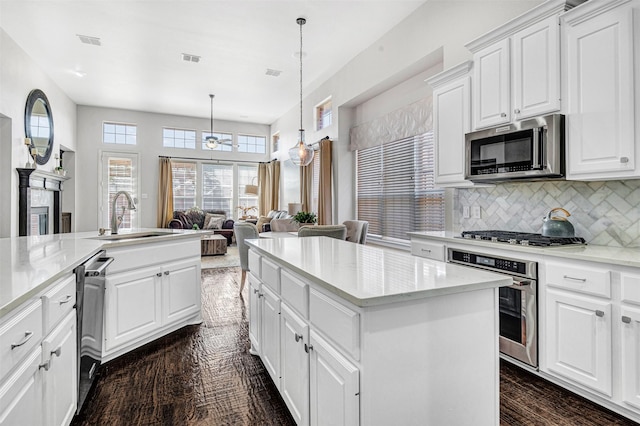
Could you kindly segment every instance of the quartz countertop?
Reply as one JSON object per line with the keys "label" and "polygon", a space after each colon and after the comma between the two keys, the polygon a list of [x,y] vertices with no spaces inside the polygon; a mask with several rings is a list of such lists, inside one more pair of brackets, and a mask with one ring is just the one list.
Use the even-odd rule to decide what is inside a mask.
{"label": "quartz countertop", "polygon": [[[212,231],[175,230],[169,229],[142,228],[131,231],[121,231],[118,240],[110,240],[110,235],[99,237],[97,232],[88,232],[4,238],[0,238],[0,318],[59,279],[72,272],[74,268],[87,260],[100,250],[129,245],[154,243],[171,240],[189,238],[200,238],[202,234],[208,234]],[[134,238],[137,234],[163,233],[159,236]]]}
{"label": "quartz countertop", "polygon": [[548,247],[529,246],[513,245],[505,243],[460,238],[460,233],[448,232],[414,232],[409,234],[412,238],[461,244],[479,247],[483,247],[528,253],[550,257],[589,261],[623,266],[640,267],[640,248],[632,248],[601,246],[586,244],[588,245],[572,245]]}
{"label": "quartz countertop", "polygon": [[246,242],[254,249],[266,257],[274,259],[284,266],[342,298],[358,306],[367,306],[376,305],[497,287],[511,284],[512,280],[504,275],[480,271],[457,265],[425,259],[401,252],[324,237],[307,237],[303,238],[252,239]]}

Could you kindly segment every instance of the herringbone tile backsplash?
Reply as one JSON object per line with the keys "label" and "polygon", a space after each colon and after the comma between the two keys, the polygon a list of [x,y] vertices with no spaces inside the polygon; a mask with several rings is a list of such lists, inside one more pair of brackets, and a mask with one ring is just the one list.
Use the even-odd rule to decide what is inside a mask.
{"label": "herringbone tile backsplash", "polygon": [[[640,247],[640,180],[588,182],[558,181],[498,184],[494,187],[456,190],[454,196],[454,231],[493,229],[540,233],[542,228],[542,220],[551,208],[562,207],[571,213],[569,219],[575,228],[576,236],[583,237],[589,244],[622,247]],[[475,205],[481,206],[481,219],[463,218],[463,206],[469,206],[471,211]]]}

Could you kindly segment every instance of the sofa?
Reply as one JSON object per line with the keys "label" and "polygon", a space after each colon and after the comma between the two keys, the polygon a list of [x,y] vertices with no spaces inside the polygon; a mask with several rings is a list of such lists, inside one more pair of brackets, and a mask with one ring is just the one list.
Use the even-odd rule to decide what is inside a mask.
{"label": "sofa", "polygon": [[272,210],[265,216],[260,216],[257,221],[256,225],[259,232],[268,232],[272,231],[271,226],[271,221],[287,218],[291,218],[287,211],[283,210]]}
{"label": "sofa", "polygon": [[200,229],[207,229],[212,230],[215,234],[219,234],[223,236],[227,239],[227,245],[232,245],[234,233],[233,230],[234,223],[233,219],[227,219],[225,211],[217,210],[203,210],[197,207],[183,211],[173,211],[173,219],[169,222],[168,227],[174,229],[193,229],[195,224]]}

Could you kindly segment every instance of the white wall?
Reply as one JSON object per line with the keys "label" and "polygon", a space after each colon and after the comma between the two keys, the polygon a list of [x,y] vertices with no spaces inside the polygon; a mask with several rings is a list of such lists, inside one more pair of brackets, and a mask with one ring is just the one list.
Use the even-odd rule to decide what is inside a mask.
{"label": "white wall", "polygon": [[[79,207],[75,222],[77,232],[95,230],[106,225],[99,222],[99,175],[101,151],[138,153],[140,172],[138,209],[141,227],[155,227],[157,214],[159,156],[190,157],[206,160],[235,161],[269,161],[269,154],[243,154],[203,150],[198,142],[195,150],[167,148],[162,147],[162,127],[170,127],[197,130],[197,141],[201,141],[201,132],[210,129],[210,119],[151,113],[127,110],[86,106],[78,106],[78,128],[77,132],[81,147],[76,154],[76,159],[77,193]],[[137,146],[102,144],[102,126],[104,121],[135,124],[137,128]],[[214,120],[214,131],[219,132],[232,133],[235,137],[238,133],[265,136],[269,145],[270,137],[269,126],[259,124]]]}
{"label": "white wall", "polygon": [[[3,116],[0,134],[0,156],[3,160],[0,169],[0,215],[3,219],[0,223],[0,237],[16,236],[18,232],[18,178],[16,168],[23,167],[29,158],[27,149],[23,143],[25,137],[24,122],[24,111],[28,94],[34,89],[41,89],[46,95],[51,106],[54,124],[54,143],[53,152],[48,163],[44,165],[38,165],[39,170],[52,171],[56,165],[54,155],[59,151],[60,143],[72,150],[76,150],[76,106],[32,59],[0,28],[0,116]],[[63,211],[73,211],[73,206],[64,204],[64,198],[62,207]],[[68,181],[64,187],[75,183]]]}
{"label": "white wall", "polygon": [[[307,142],[313,142],[327,135],[334,140],[335,202],[334,223],[354,217],[354,158],[349,149],[349,128],[367,117],[383,112],[385,105],[390,108],[387,112],[409,104],[410,98],[402,88],[378,104],[371,113],[367,107],[355,113],[355,107],[404,82],[410,84],[414,77],[426,71],[440,61],[445,69],[471,58],[464,44],[540,4],[542,0],[522,1],[428,1],[402,22],[354,58],[342,69],[327,81],[310,83],[303,101],[303,125],[307,131]],[[282,145],[291,147],[295,142],[299,118],[299,106],[295,106],[272,124],[272,131],[280,131]],[[329,96],[333,97],[333,125],[318,132],[312,131],[314,106]],[[340,120],[352,120],[346,124]],[[279,159],[287,158],[281,155]]]}

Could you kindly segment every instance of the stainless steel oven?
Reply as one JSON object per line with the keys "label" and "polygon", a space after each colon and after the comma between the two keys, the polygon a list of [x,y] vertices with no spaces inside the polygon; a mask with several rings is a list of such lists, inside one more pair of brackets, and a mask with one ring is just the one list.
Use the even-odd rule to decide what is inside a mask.
{"label": "stainless steel oven", "polygon": [[465,250],[448,248],[448,262],[469,266],[507,275],[512,278],[512,285],[499,288],[499,328],[500,332],[499,341],[500,350],[503,354],[527,364],[536,369],[538,368],[537,319],[537,262],[499,256],[487,255]]}

